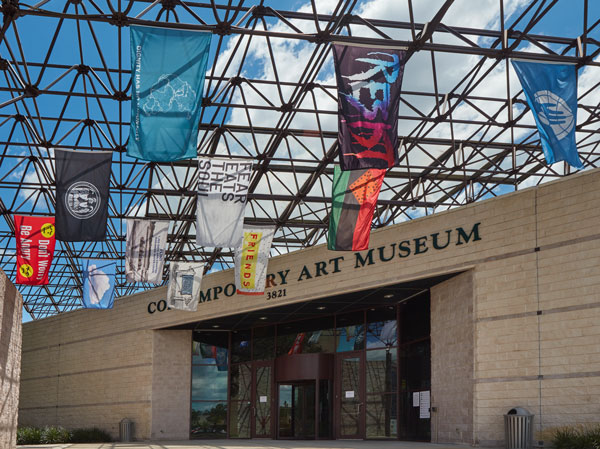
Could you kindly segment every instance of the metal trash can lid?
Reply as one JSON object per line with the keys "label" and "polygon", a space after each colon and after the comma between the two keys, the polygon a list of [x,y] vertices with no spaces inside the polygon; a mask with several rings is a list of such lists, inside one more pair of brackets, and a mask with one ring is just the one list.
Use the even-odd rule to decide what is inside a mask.
{"label": "metal trash can lid", "polygon": [[125,423],[123,424],[132,423],[132,422],[129,418],[125,418],[121,420],[120,423]]}
{"label": "metal trash can lid", "polygon": [[508,411],[507,415],[517,415],[532,416],[532,414],[530,412],[525,409],[521,407],[514,407]]}

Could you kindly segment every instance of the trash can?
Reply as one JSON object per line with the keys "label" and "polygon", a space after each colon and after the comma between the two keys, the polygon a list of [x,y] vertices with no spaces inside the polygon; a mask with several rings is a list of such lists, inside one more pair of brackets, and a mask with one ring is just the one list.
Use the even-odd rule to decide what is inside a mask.
{"label": "trash can", "polygon": [[505,449],[529,449],[532,447],[533,435],[533,419],[534,415],[530,413],[525,409],[520,407],[515,407],[508,411],[508,413],[504,415],[505,433]]}
{"label": "trash can", "polygon": [[134,422],[127,418],[125,418],[120,421],[119,432],[119,438],[121,442],[131,442],[133,438],[133,430]]}

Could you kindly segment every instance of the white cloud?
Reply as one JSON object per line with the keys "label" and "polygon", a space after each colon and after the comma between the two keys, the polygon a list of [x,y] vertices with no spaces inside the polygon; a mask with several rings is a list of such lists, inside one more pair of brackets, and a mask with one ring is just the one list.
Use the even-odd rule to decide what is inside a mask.
{"label": "white cloud", "polygon": [[88,266],[89,297],[90,302],[93,304],[99,304],[103,297],[110,288],[110,280],[107,274],[100,269],[94,264]]}

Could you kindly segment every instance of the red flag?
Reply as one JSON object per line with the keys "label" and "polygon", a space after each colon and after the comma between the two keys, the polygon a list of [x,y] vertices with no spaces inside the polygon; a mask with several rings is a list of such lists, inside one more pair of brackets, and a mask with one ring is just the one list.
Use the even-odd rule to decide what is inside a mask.
{"label": "red flag", "polygon": [[17,270],[16,283],[28,285],[44,285],[48,284],[48,275],[52,261],[55,245],[55,217],[31,217],[14,215],[16,243],[17,259]]}

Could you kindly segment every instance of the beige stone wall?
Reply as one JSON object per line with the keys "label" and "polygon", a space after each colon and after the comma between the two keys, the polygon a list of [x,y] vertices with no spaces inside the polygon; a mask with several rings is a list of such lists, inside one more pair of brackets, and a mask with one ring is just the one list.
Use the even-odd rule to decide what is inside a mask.
{"label": "beige stone wall", "polygon": [[0,270],[0,448],[11,448],[16,446],[16,437],[21,365],[22,315],[22,308],[23,304],[21,295],[2,270]]}
{"label": "beige stone wall", "polygon": [[[432,405],[439,408],[440,417],[449,406],[452,393],[442,393],[445,386],[460,392],[472,381],[472,425],[467,414],[459,423],[450,421],[450,414],[433,424],[450,439],[499,446],[503,439],[503,416],[512,406],[523,406],[536,414],[535,424],[537,431],[565,423],[588,423],[600,421],[600,319],[600,180],[599,169],[575,175],[562,180],[375,231],[371,237],[371,252],[361,251],[362,265],[353,252],[330,252],[322,245],[270,259],[269,270],[279,283],[266,291],[285,289],[286,295],[270,300],[265,296],[212,295],[233,281],[232,269],[205,276],[203,290],[213,289],[210,300],[200,304],[197,312],[168,311],[149,313],[148,307],[166,297],[166,287],[116,300],[113,311],[78,311],[24,325],[21,422],[42,423],[44,417],[67,426],[97,424],[115,431],[118,420],[126,416],[137,421],[137,437],[148,438],[161,430],[153,423],[154,371],[158,377],[160,370],[154,362],[155,329],[297,302],[363,289],[446,274],[471,271],[473,297],[458,295],[455,290],[465,288],[458,279],[434,290],[439,307],[434,313],[432,344],[439,344],[447,331],[468,340],[460,328],[438,329],[439,318],[449,312],[461,323],[473,322],[472,362],[459,344],[446,356],[451,368],[465,376],[464,383],[439,377]],[[457,228],[470,232],[477,223],[480,240],[465,242],[458,239]],[[184,339],[173,336],[174,351],[179,352]],[[443,368],[437,354],[432,361],[437,373]],[[433,249],[434,234],[443,249]],[[410,257],[398,249],[410,245]],[[462,360],[466,367],[450,361],[453,357]],[[468,380],[468,364],[472,363],[472,376]],[[284,285],[278,271],[288,276]],[[445,247],[446,230],[452,237]],[[189,411],[189,399],[181,407]],[[415,246],[424,245],[416,255]]]}
{"label": "beige stone wall", "polygon": [[192,330],[165,331],[154,331],[153,348],[152,425],[151,438],[156,440],[167,439],[175,440],[189,438],[190,426],[191,369],[192,358],[191,354]]}
{"label": "beige stone wall", "polygon": [[431,417],[431,428],[432,442],[473,442],[473,414],[474,356],[474,295],[473,274],[471,270],[435,286],[431,290],[431,385],[432,405],[436,408]]}

